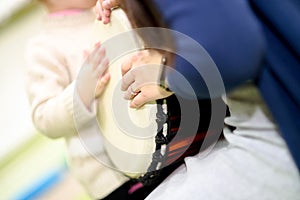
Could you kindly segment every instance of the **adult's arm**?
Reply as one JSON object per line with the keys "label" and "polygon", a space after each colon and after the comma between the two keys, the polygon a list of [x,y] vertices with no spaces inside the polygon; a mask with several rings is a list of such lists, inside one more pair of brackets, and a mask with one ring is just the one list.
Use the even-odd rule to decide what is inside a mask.
{"label": "adult's arm", "polygon": [[[260,63],[264,53],[264,39],[258,23],[249,6],[247,1],[243,0],[232,0],[228,1],[220,0],[190,0],[186,1],[178,0],[155,0],[156,3],[170,29],[180,32],[188,36],[204,47],[215,63],[223,79],[226,91],[231,89],[246,81],[254,78],[259,71]],[[190,58],[199,58],[199,65],[193,65],[197,68],[195,68],[183,58],[179,56],[175,57],[174,69],[184,76],[191,84],[194,91],[192,91],[179,81],[177,75],[173,73],[167,73],[167,80],[172,91],[179,95],[186,97],[192,97],[194,92],[200,98],[204,98],[209,96],[206,86],[201,75],[198,71],[203,71],[206,67],[200,59],[197,51],[193,51],[193,47],[188,45],[176,37],[176,47],[178,51],[187,53]],[[213,96],[220,96],[225,91],[220,88],[212,86]]]}

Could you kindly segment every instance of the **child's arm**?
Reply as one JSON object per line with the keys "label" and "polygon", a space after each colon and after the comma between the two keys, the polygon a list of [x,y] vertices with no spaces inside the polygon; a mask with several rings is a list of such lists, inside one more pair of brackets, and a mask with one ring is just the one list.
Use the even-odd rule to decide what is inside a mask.
{"label": "child's arm", "polygon": [[[43,41],[37,39],[29,45],[28,58],[28,66],[26,80],[26,89],[32,109],[32,120],[37,129],[50,138],[55,138],[72,136],[79,129],[87,126],[96,118],[96,112],[93,106],[91,106],[89,111],[80,99],[79,95],[76,89],[76,81],[72,81],[68,70],[65,65],[65,61],[62,52],[49,45],[45,45]],[[76,113],[79,118],[76,125],[74,122],[74,113]]]}

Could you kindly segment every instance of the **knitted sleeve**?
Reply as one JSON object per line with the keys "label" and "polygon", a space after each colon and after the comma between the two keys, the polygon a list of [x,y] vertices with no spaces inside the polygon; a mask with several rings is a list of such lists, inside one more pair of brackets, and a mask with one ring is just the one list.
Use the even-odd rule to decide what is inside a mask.
{"label": "knitted sleeve", "polygon": [[[32,110],[31,109],[32,120],[36,128],[45,135],[51,138],[67,137],[76,134],[77,130],[86,126],[95,118],[95,108],[91,111],[87,110],[76,93],[75,86],[75,81],[71,80],[70,74],[69,70],[73,68],[66,66],[64,57],[62,52],[60,52],[45,38],[39,38],[31,41],[28,46],[27,57],[28,64],[26,76],[26,90],[28,95]],[[76,115],[76,124],[74,121],[74,112]]]}

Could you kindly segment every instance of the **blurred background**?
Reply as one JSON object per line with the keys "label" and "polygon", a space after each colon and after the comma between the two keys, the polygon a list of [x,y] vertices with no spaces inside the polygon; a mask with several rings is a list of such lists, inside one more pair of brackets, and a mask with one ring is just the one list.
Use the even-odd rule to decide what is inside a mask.
{"label": "blurred background", "polygon": [[48,200],[84,200],[89,198],[84,191],[67,170],[64,146],[64,141],[60,140],[52,140],[45,137],[37,132],[32,125],[29,110],[29,106],[25,92],[24,85],[24,75],[26,64],[24,56],[26,47],[28,40],[38,29],[42,18],[45,13],[44,9],[35,2],[31,0],[0,0],[0,89],[1,93],[0,104],[0,184],[0,200],[27,200],[31,199]]}

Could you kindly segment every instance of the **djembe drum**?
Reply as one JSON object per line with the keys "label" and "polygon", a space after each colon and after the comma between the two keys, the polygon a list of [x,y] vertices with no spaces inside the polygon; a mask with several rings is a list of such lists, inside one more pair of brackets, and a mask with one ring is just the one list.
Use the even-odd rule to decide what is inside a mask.
{"label": "djembe drum", "polygon": [[[112,11],[111,19],[111,23],[103,26],[102,22],[96,22],[93,32],[93,41],[100,41],[105,48],[110,62],[109,70],[111,75],[111,78],[104,92],[99,99],[97,117],[100,129],[104,142],[105,149],[113,164],[112,167],[128,176],[137,180],[145,185],[150,185],[154,182],[161,181],[179,165],[183,163],[184,157],[198,154],[205,137],[208,145],[212,144],[220,134],[220,129],[207,131],[210,123],[211,107],[211,100],[188,100],[174,96],[148,103],[139,109],[133,109],[129,108],[129,101],[124,99],[120,87],[122,75],[121,74],[121,65],[124,60],[133,54],[133,52],[143,48],[143,44],[138,35],[133,32],[130,24],[124,12],[120,9],[116,9]],[[197,120],[193,122],[194,127],[190,127],[187,122],[195,119],[195,115]],[[223,124],[223,119],[221,116],[216,123]],[[221,99],[216,99],[220,104],[224,104]],[[201,110],[201,117],[198,116]],[[184,110],[181,109],[184,104]],[[194,117],[190,116],[192,112]]]}

